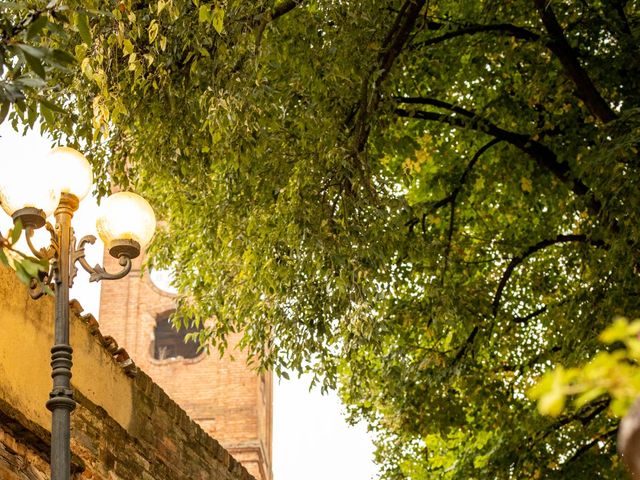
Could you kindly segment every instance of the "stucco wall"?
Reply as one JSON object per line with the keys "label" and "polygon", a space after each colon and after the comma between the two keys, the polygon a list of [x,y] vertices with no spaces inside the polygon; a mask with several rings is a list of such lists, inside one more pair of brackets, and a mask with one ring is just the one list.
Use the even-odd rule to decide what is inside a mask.
{"label": "stucco wall", "polygon": [[[72,385],[79,405],[72,415],[72,460],[75,478],[81,479],[164,480],[195,479],[222,480],[248,480],[253,478],[219,443],[208,435],[144,373],[136,368],[123,350],[111,338],[102,336],[92,315],[82,316],[80,306],[75,303],[71,323],[71,343],[74,350]],[[52,343],[53,323],[53,299],[49,297],[33,301],[11,271],[0,266],[0,479],[48,479],[50,413],[44,406],[51,388],[49,351]]]}

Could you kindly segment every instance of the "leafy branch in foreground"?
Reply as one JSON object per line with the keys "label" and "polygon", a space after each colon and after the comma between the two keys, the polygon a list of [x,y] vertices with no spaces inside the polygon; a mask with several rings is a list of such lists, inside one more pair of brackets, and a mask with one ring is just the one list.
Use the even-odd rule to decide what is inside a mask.
{"label": "leafy branch in foreground", "polygon": [[564,411],[567,399],[571,399],[576,408],[580,408],[602,395],[609,395],[612,399],[610,407],[613,415],[623,417],[640,395],[640,338],[640,320],[630,321],[623,317],[617,317],[610,326],[600,334],[599,339],[612,349],[599,352],[583,366],[565,369],[561,365],[546,373],[534,387],[530,389],[529,396],[538,402],[538,411],[544,415],[558,416]]}
{"label": "leafy branch in foreground", "polygon": [[16,248],[17,241],[19,241],[23,231],[21,223],[17,221],[17,224],[11,228],[6,238],[0,232],[0,264],[15,270],[17,276],[20,281],[28,287],[34,282],[40,282],[40,275],[48,273],[50,266],[48,260],[42,260],[25,254]]}

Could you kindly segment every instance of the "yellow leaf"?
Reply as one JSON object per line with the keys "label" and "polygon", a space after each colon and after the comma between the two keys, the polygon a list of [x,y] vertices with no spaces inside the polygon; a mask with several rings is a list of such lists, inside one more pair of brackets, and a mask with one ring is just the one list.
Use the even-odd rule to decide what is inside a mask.
{"label": "yellow leaf", "polygon": [[428,215],[427,218],[428,222],[431,224],[436,226],[440,224],[441,223],[441,219],[439,216],[433,215]]}
{"label": "yellow leaf", "polygon": [[129,39],[125,39],[123,45],[123,51],[125,55],[129,55],[133,53],[134,47],[132,43]]}
{"label": "yellow leaf", "polygon": [[531,193],[533,189],[532,188],[532,184],[531,180],[525,177],[521,177],[520,181],[521,189],[525,192]]}
{"label": "yellow leaf", "polygon": [[202,23],[208,21],[210,18],[210,12],[209,7],[210,6],[202,4],[199,9],[199,13],[198,17],[200,22]]}
{"label": "yellow leaf", "polygon": [[90,64],[90,60],[87,56],[81,63],[81,70],[82,72],[88,79],[93,80],[94,75],[93,74],[93,69],[91,65]]}
{"label": "yellow leaf", "polygon": [[629,323],[627,318],[621,317],[616,317],[611,325],[602,332],[598,337],[601,342],[608,344],[623,340],[629,336]]}
{"label": "yellow leaf", "polygon": [[159,25],[158,24],[155,20],[153,20],[148,28],[149,42],[153,42],[156,39],[158,32]]}
{"label": "yellow leaf", "polygon": [[547,415],[555,417],[559,415],[564,408],[565,402],[565,396],[563,392],[559,390],[554,390],[544,395],[538,400],[538,408],[539,412],[543,415]]}
{"label": "yellow leaf", "polygon": [[224,9],[220,8],[221,7],[215,6],[213,14],[213,26],[216,31],[221,34],[224,28],[224,19],[225,13]]}
{"label": "yellow leaf", "polygon": [[75,47],[75,56],[78,61],[82,61],[86,57],[88,50],[88,48],[86,44],[80,44]]}

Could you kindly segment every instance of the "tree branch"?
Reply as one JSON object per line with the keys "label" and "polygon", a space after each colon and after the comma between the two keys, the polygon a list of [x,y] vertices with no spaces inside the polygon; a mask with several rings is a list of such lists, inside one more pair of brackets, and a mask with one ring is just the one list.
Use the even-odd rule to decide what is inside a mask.
{"label": "tree branch", "polygon": [[504,371],[515,372],[519,373],[518,374],[518,378],[521,376],[525,368],[531,368],[537,364],[543,358],[549,357],[549,356],[562,350],[562,347],[556,345],[552,347],[547,351],[544,351],[533,357],[524,363],[517,365],[503,365],[500,369]]}
{"label": "tree branch", "polygon": [[548,429],[537,438],[533,439],[535,442],[541,441],[548,437],[553,432],[577,420],[580,421],[584,427],[600,414],[608,408],[611,402],[611,397],[605,396],[584,406],[572,415],[566,415],[561,417]]}
{"label": "tree branch", "polygon": [[495,138],[490,141],[481,147],[474,155],[467,166],[465,170],[460,178],[459,184],[457,188],[454,193],[455,193],[456,197],[463,185],[464,185],[469,174],[481,156],[489,149],[493,146],[502,141],[502,139]]}
{"label": "tree branch", "polygon": [[380,98],[380,87],[388,76],[392,66],[407,42],[426,0],[406,0],[397,16],[391,29],[387,34],[384,40],[385,49],[379,56],[375,66],[363,80],[360,96],[360,100],[355,114],[354,139],[354,157],[362,173],[366,175],[368,171],[368,166],[360,157],[365,148],[370,130],[368,118],[377,108]]}
{"label": "tree branch", "polygon": [[617,15],[619,23],[621,24],[621,30],[624,35],[631,36],[632,34],[629,21],[627,17],[624,9],[627,2],[624,0],[619,1],[613,1],[613,11]]}
{"label": "tree branch", "polygon": [[448,110],[469,118],[473,118],[478,116],[473,112],[448,102],[428,97],[393,97],[397,102],[407,104],[429,105],[434,107]]}
{"label": "tree branch", "polygon": [[547,310],[547,306],[544,306],[524,316],[520,317],[513,317],[512,321],[515,323],[525,323],[534,318],[546,312]]}
{"label": "tree branch", "polygon": [[448,204],[452,204],[455,202],[458,195],[465,183],[467,177],[479,159],[481,155],[494,145],[503,140],[494,138],[478,150],[471,159],[460,178],[458,184],[454,189],[451,194],[436,202],[431,206],[430,212],[433,213],[443,206]]}
{"label": "tree branch", "polygon": [[[492,24],[487,25],[477,24],[468,24],[457,30],[451,31],[439,36],[421,41],[414,44],[412,48],[419,48],[436,44],[461,36],[487,32],[493,32],[529,41],[536,41],[540,39],[540,35],[525,28],[506,23]],[[446,25],[435,22],[428,22],[428,29],[433,30],[439,30]]]}
{"label": "tree branch", "polygon": [[[426,236],[426,217],[428,213],[434,213],[439,209],[447,204],[451,204],[453,210],[455,207],[455,202],[459,193],[464,185],[469,174],[479,159],[481,155],[494,145],[503,140],[497,139],[493,139],[478,150],[467,165],[457,185],[450,194],[434,203],[430,208],[428,212],[423,214],[421,221],[416,218],[409,219],[404,225],[409,227],[411,232],[418,223],[422,222],[423,232],[423,236]],[[452,228],[455,218],[455,213],[451,211],[450,218],[450,225],[448,241],[447,253],[450,249],[452,234]],[[446,261],[443,273],[446,272]]]}
{"label": "tree branch", "polygon": [[454,197],[453,193],[438,201],[433,204],[430,210],[430,213],[432,213],[444,206],[451,203],[453,201]]}
{"label": "tree branch", "polygon": [[302,0],[287,0],[280,3],[273,8],[271,15],[271,20],[275,20],[289,12],[302,3]]}
{"label": "tree branch", "polygon": [[470,334],[458,352],[453,360],[452,364],[455,364],[463,358],[466,353],[468,349],[473,343],[479,331],[479,327],[476,325],[472,330]]}
{"label": "tree branch", "polygon": [[602,434],[597,436],[587,443],[578,449],[570,459],[565,462],[565,465],[570,463],[574,461],[589,450],[598,443],[602,441],[606,441],[613,437],[618,431],[618,426]]}
{"label": "tree branch", "polygon": [[452,243],[455,219],[455,209],[457,197],[466,181],[469,174],[481,156],[485,152],[494,145],[502,141],[494,138],[478,150],[474,155],[468,164],[460,178],[458,184],[450,195],[446,199],[450,204],[450,214],[448,235],[447,240],[447,244],[445,248],[444,261],[441,283],[443,284],[449,262],[449,257]]}
{"label": "tree branch", "polygon": [[15,25],[12,26],[4,35],[0,34],[0,44],[10,44],[13,38],[21,33],[25,30],[34,22],[41,16],[50,12],[53,13],[55,12],[55,7],[51,6],[47,6],[46,8],[39,10],[35,10],[28,14],[28,15]]}
{"label": "tree branch", "polygon": [[494,296],[492,304],[492,311],[494,318],[497,314],[498,310],[500,304],[502,293],[506,285],[514,271],[520,264],[530,256],[539,251],[547,247],[563,243],[576,242],[587,242],[595,246],[604,247],[604,242],[589,240],[585,234],[572,234],[566,235],[560,234],[554,239],[549,239],[543,240],[529,247],[520,255],[513,258],[505,270],[501,278]]}
{"label": "tree branch", "polygon": [[[455,127],[468,128],[487,134],[511,144],[533,158],[539,165],[552,173],[572,190],[576,195],[583,196],[590,192],[589,188],[580,180],[575,177],[566,163],[559,162],[555,153],[542,143],[535,141],[528,135],[507,131],[469,111],[464,109],[460,113],[460,108],[442,101],[434,100],[440,104],[441,108],[445,108],[462,116],[416,110],[410,111],[405,109],[397,108],[394,113],[402,117],[445,123]],[[598,199],[592,199],[590,207],[596,212],[602,209]]]}
{"label": "tree branch", "polygon": [[618,117],[600,94],[586,71],[580,64],[574,51],[567,40],[561,27],[552,9],[548,0],[533,0],[540,15],[542,21],[550,37],[547,46],[556,55],[563,67],[568,77],[573,81],[577,88],[577,95],[585,104],[592,113],[604,123],[614,120]]}
{"label": "tree branch", "polygon": [[303,1],[301,0],[286,0],[276,5],[271,11],[259,16],[260,22],[257,27],[255,49],[255,54],[259,55],[263,35],[267,25],[271,22],[291,11]]}
{"label": "tree branch", "polygon": [[449,263],[449,258],[452,244],[454,228],[455,224],[455,218],[456,196],[454,196],[451,202],[450,209],[450,214],[448,230],[447,241],[445,248],[444,257],[444,264],[441,276],[441,285],[444,285],[444,282]]}

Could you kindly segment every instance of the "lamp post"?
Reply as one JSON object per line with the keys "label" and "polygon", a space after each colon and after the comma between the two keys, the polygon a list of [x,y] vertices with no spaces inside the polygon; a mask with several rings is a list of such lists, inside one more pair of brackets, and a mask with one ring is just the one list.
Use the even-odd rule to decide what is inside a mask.
{"label": "lamp post", "polygon": [[[89,235],[76,242],[74,230],[71,224],[74,213],[91,188],[93,177],[90,165],[82,153],[67,147],[54,148],[45,159],[8,165],[0,174],[0,201],[4,210],[13,218],[14,224],[21,223],[29,249],[38,259],[49,261],[49,271],[30,284],[30,295],[35,299],[41,297],[49,287],[55,294],[55,311],[54,344],[51,350],[53,388],[46,406],[52,413],[51,444],[51,480],[70,480],[70,415],[76,406],[71,387],[72,348],[69,343],[69,290],[77,273],[76,262],[90,274],[90,281],[121,279],[131,271],[132,261],[149,242],[154,232],[156,223],[153,211],[144,198],[129,192],[115,193],[102,202],[96,224],[97,230],[111,256],[118,259],[122,269],[115,273],[106,272],[100,265],[90,266],[85,257],[85,244],[94,244],[96,237]],[[39,249],[34,246],[31,239],[33,231],[43,227],[49,231],[51,239],[50,246]],[[53,213],[55,217],[55,225],[51,225],[46,219]]]}

